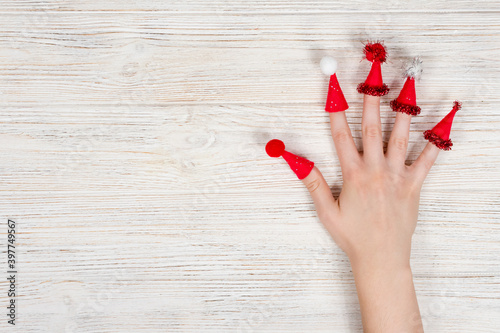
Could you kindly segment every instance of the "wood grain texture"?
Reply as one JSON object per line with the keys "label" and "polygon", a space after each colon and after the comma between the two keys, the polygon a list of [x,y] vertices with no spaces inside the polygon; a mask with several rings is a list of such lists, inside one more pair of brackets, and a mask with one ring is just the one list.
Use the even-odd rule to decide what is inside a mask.
{"label": "wood grain texture", "polygon": [[[359,310],[349,262],[320,226],[307,191],[283,163],[268,158],[262,149],[269,138],[280,137],[293,151],[316,161],[336,194],[341,189],[341,172],[330,137],[328,118],[323,109],[327,80],[318,69],[322,55],[336,56],[340,64],[339,79],[351,108],[347,114],[356,142],[360,148],[361,98],[354,89],[365,77],[370,65],[361,59],[361,41],[383,38],[389,50],[390,61],[383,66],[384,79],[393,90],[382,102],[383,135],[387,140],[395,117],[387,104],[401,89],[400,66],[406,59],[418,54],[424,59],[424,74],[416,89],[423,113],[412,120],[408,162],[414,161],[425,144],[422,134],[450,110],[452,101],[459,98],[465,105],[457,115],[452,132],[453,150],[440,155],[427,180],[422,193],[419,224],[414,237],[412,260],[416,289],[427,332],[496,332],[500,326],[500,152],[499,75],[500,30],[497,1],[390,1],[382,8],[379,3],[364,1],[104,1],[0,1],[0,168],[1,172],[0,219],[16,219],[19,227],[18,325],[13,329],[1,318],[1,332],[361,332]],[[7,282],[1,273],[0,302],[5,310]],[[6,226],[1,228],[2,264],[5,260]]]}

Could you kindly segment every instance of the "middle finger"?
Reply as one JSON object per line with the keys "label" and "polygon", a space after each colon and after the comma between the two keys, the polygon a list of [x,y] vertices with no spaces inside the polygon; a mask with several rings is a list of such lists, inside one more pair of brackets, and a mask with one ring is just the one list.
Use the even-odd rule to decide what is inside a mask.
{"label": "middle finger", "polygon": [[376,96],[364,95],[363,111],[362,118],[362,132],[363,154],[364,160],[370,164],[378,163],[384,159],[380,114],[380,97]]}

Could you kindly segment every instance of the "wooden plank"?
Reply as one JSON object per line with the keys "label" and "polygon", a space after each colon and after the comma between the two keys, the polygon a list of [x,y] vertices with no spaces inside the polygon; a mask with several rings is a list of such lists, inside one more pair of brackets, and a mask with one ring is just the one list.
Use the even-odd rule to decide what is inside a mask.
{"label": "wooden plank", "polygon": [[424,13],[435,12],[457,12],[461,11],[473,13],[488,11],[496,11],[500,10],[498,2],[489,0],[480,2],[480,7],[477,1],[467,0],[454,1],[451,7],[448,1],[441,0],[430,2],[417,2],[413,1],[405,2],[393,0],[385,2],[383,6],[375,2],[370,2],[359,0],[348,1],[344,0],[338,1],[306,0],[298,1],[288,1],[284,0],[276,1],[257,0],[250,2],[239,0],[221,0],[211,1],[191,0],[187,1],[177,0],[162,1],[148,0],[110,0],[103,2],[98,2],[94,0],[81,0],[77,2],[66,0],[35,1],[31,0],[2,0],[2,11],[108,11],[113,13],[128,12],[154,12],[163,11],[173,13],[190,13],[194,15],[236,13],[245,15],[266,14],[278,15],[307,13],[318,14],[335,12],[350,13],[368,12],[375,13],[383,13],[420,12]]}
{"label": "wooden plank", "polygon": [[[412,120],[408,162],[413,162],[426,143],[421,134],[449,111],[454,98],[465,102],[452,127],[453,151],[441,153],[422,190],[419,222],[413,239],[412,266],[426,332],[495,332],[500,325],[500,219],[500,136],[498,51],[500,43],[499,2],[435,1],[377,3],[362,1],[147,1],[56,1],[2,0],[0,10],[0,176],[0,219],[16,219],[19,230],[19,324],[15,329],[0,319],[0,331],[41,332],[362,332],[358,303],[348,261],[320,225],[306,190],[282,161],[268,158],[263,148],[269,138],[283,138],[290,150],[316,161],[336,194],[342,185],[341,172],[331,139],[327,114],[323,110],[327,79],[319,71],[318,61],[327,54],[338,58],[340,82],[351,107],[346,115],[360,149],[361,97],[354,89],[365,78],[370,65],[361,59],[361,42],[369,38],[385,40],[391,58],[383,68],[384,78],[393,90],[382,102],[383,137],[388,138],[395,115],[387,106],[403,84],[398,71],[403,61],[419,53],[424,59],[424,74],[417,86],[418,102],[424,112]],[[2,276],[0,303],[5,305],[7,282]],[[0,230],[0,248],[5,249],[6,230]]]}
{"label": "wooden plank", "polygon": [[[111,18],[105,14],[69,13],[53,12],[33,26],[30,17],[38,14],[21,15],[3,14],[0,18],[0,58],[2,62],[0,88],[2,105],[75,104],[116,104],[229,103],[317,103],[325,98],[326,79],[319,71],[319,60],[326,54],[335,56],[340,63],[339,78],[349,100],[355,99],[355,85],[363,81],[369,68],[369,63],[362,60],[361,43],[369,34],[376,39],[384,35],[390,54],[390,61],[383,69],[385,79],[393,89],[393,98],[401,86],[400,67],[409,57],[421,54],[424,61],[424,75],[418,87],[419,99],[425,102],[459,98],[468,101],[498,100],[498,76],[500,72],[496,55],[499,49],[499,29],[496,13],[481,13],[479,17],[457,13],[443,14],[408,14],[391,16],[390,20],[377,21],[377,27],[366,26],[372,14],[360,14],[354,19],[346,14],[334,19],[329,15],[303,16],[279,16],[270,20],[250,16],[230,15],[222,18],[206,17],[192,19],[185,15],[168,16],[152,13],[145,19],[132,13]],[[351,31],[358,31],[359,35],[353,36]],[[17,97],[22,90],[22,98]]]}

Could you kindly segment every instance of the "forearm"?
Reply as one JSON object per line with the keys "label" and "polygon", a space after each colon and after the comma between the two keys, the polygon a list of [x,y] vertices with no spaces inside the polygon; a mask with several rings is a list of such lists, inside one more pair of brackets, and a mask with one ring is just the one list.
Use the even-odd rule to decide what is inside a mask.
{"label": "forearm", "polygon": [[352,263],[352,268],[354,275],[360,306],[364,331],[369,333],[374,332],[382,332],[386,333],[395,332],[423,332],[422,324],[415,292],[410,265],[392,264],[388,260],[383,263],[375,263],[369,261]]}

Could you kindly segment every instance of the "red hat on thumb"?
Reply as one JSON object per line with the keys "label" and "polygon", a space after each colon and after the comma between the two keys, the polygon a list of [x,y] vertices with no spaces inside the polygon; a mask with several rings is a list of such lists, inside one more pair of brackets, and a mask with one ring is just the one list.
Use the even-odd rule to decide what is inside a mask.
{"label": "red hat on thumb", "polygon": [[274,139],[269,141],[266,145],[265,149],[267,154],[271,157],[278,157],[282,156],[286,161],[292,170],[297,176],[301,180],[308,176],[314,166],[314,163],[302,157],[293,154],[285,150],[285,146],[283,142],[277,139]]}
{"label": "red hat on thumb", "polygon": [[455,100],[453,108],[432,130],[428,130],[424,132],[424,137],[435,145],[439,148],[443,150],[451,150],[453,144],[450,138],[450,134],[453,121],[455,115],[457,111],[461,109],[461,103]]}
{"label": "red hat on thumb", "polygon": [[405,70],[404,75],[406,78],[404,85],[397,99],[391,101],[390,105],[393,111],[405,113],[411,115],[418,115],[422,109],[416,105],[415,80],[419,78],[422,72],[422,68],[421,66],[422,62],[417,56],[407,67]]}
{"label": "red hat on thumb", "polygon": [[390,91],[387,85],[383,83],[382,75],[381,70],[381,64],[385,62],[387,53],[385,48],[380,42],[374,43],[369,42],[364,46],[364,51],[366,59],[372,62],[372,66],[368,76],[364,83],[359,84],[357,88],[357,92],[365,94],[375,96],[381,96],[385,95]]}

